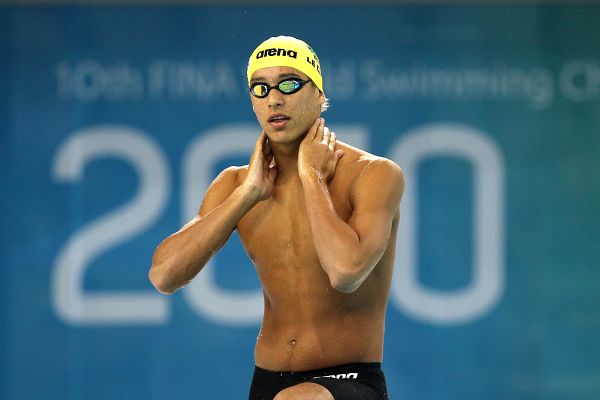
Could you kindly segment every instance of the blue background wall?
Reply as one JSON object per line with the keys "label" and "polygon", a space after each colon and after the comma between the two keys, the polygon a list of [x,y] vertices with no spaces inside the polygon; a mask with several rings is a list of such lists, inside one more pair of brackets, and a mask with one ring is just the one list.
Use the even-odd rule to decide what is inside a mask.
{"label": "blue background wall", "polygon": [[146,278],[155,246],[196,212],[207,184],[226,164],[245,164],[258,131],[243,80],[247,57],[257,44],[271,35],[288,34],[303,38],[318,52],[323,65],[326,92],[333,106],[324,116],[340,138],[395,160],[405,170],[407,181],[393,290],[388,310],[384,366],[392,399],[594,399],[600,397],[600,272],[600,160],[600,6],[379,6],[292,7],[238,6],[214,7],[0,7],[0,198],[2,258],[0,272],[0,399],[245,399],[253,365],[253,346],[260,320],[259,284],[236,236],[191,286],[171,297],[157,295]]}

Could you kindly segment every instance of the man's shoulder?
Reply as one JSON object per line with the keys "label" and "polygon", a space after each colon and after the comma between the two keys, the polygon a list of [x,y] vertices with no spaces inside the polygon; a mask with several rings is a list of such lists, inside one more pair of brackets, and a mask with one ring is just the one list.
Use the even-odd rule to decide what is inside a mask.
{"label": "man's shoulder", "polygon": [[248,166],[246,165],[244,166],[231,166],[224,169],[219,174],[214,180],[211,186],[216,187],[227,187],[231,189],[234,189],[242,183],[247,173]]}
{"label": "man's shoulder", "polygon": [[231,179],[236,177],[246,172],[248,168],[248,164],[243,166],[230,166],[221,171],[220,176],[226,177]]}
{"label": "man's shoulder", "polygon": [[384,157],[378,156],[356,147],[344,143],[340,143],[340,148],[344,151],[344,155],[340,161],[341,162],[340,166],[347,168],[358,174],[356,177],[364,177],[364,175],[379,175],[381,174],[394,176],[395,175],[402,175],[402,169],[393,161]]}
{"label": "man's shoulder", "polygon": [[392,160],[372,154],[363,150],[349,145],[344,144],[339,147],[345,151],[344,155],[339,162],[345,161],[346,164],[341,164],[337,167],[348,172],[348,181],[349,187],[350,201],[354,208],[359,204],[363,203],[363,199],[372,199],[375,191],[378,195],[378,201],[388,204],[392,207],[397,207],[404,191],[404,177],[401,168]]}

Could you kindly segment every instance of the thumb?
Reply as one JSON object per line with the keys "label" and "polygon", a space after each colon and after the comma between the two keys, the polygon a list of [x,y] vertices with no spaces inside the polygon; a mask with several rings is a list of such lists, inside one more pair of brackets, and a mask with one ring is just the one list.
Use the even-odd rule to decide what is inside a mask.
{"label": "thumb", "polygon": [[342,150],[339,150],[335,151],[334,155],[336,162],[343,157],[344,153],[344,151]]}

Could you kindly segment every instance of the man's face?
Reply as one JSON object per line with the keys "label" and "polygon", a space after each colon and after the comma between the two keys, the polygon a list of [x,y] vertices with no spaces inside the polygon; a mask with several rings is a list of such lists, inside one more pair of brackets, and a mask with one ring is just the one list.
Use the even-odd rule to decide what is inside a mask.
{"label": "man's face", "polygon": [[[324,96],[312,82],[308,82],[297,92],[290,94],[285,94],[276,89],[271,89],[266,98],[258,98],[250,94],[252,104],[259,123],[266,133],[270,141],[274,143],[290,143],[302,138],[314,121],[320,114],[321,105],[325,100]],[[257,70],[252,76],[251,84],[258,82],[274,86],[286,79],[295,78],[303,81],[309,79],[305,74],[295,68],[287,67],[270,67]]]}

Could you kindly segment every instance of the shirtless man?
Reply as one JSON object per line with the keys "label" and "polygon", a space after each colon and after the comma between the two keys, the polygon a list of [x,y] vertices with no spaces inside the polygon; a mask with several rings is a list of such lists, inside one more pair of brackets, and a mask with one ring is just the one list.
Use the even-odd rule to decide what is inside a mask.
{"label": "shirtless man", "polygon": [[387,399],[386,382],[381,368],[385,315],[392,275],[400,202],[404,188],[402,172],[396,164],[336,140],[335,133],[329,131],[320,115],[327,102],[323,89],[318,58],[307,44],[295,38],[281,36],[264,41],[252,54],[247,68],[253,109],[263,130],[247,166],[228,168],[221,172],[208,189],[197,216],[157,247],[149,276],[154,285],[161,293],[172,293],[193,279],[236,229],[261,281],[264,294],[264,317],[255,348],[255,370],[250,393],[250,400]]}

